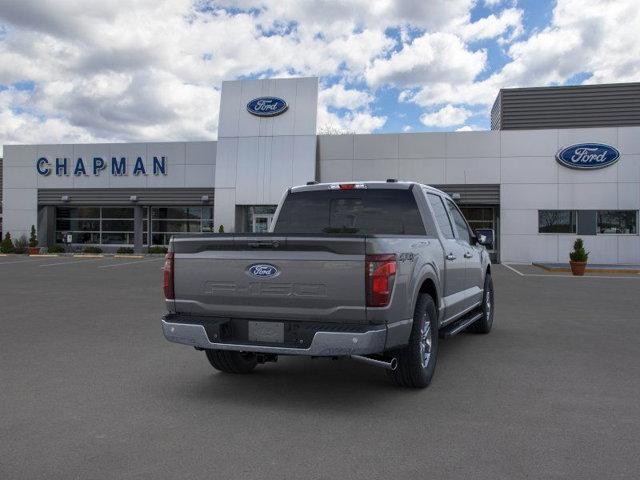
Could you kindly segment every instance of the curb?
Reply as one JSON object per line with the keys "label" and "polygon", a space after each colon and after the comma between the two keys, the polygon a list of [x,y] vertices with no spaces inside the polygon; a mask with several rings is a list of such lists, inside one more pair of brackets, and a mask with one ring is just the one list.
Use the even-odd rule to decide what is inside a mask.
{"label": "curb", "polygon": [[138,259],[142,259],[146,257],[143,255],[123,254],[116,254],[112,257],[115,258],[123,258]]}
{"label": "curb", "polygon": [[[623,274],[640,274],[640,269],[625,269],[603,268],[591,268],[587,266],[584,273],[601,273],[614,274],[618,273]],[[546,271],[553,272],[568,273],[572,272],[571,271],[570,267],[550,267],[537,263],[531,264]]]}
{"label": "curb", "polygon": [[73,254],[73,257],[86,258],[102,258],[105,256],[101,254]]}

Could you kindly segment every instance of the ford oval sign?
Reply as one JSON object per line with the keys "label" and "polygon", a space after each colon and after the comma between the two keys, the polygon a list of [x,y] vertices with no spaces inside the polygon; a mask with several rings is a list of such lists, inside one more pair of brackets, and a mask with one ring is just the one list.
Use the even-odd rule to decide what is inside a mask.
{"label": "ford oval sign", "polygon": [[611,165],[618,161],[620,154],[617,149],[608,145],[596,143],[586,143],[569,146],[559,151],[556,156],[557,161],[563,165],[570,168],[590,170],[603,168]]}
{"label": "ford oval sign", "polygon": [[258,278],[270,278],[275,277],[279,275],[280,271],[276,266],[269,264],[253,264],[248,269],[248,274],[253,277]]}
{"label": "ford oval sign", "polygon": [[285,112],[288,107],[287,103],[283,99],[275,97],[260,97],[250,101],[247,105],[248,112],[257,116],[276,116]]}

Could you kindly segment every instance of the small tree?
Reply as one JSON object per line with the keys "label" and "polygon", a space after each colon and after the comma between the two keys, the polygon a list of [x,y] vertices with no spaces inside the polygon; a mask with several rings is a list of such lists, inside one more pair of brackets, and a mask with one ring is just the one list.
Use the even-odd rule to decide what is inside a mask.
{"label": "small tree", "polygon": [[574,243],[572,252],[570,252],[570,260],[576,262],[587,262],[589,253],[585,251],[583,240],[579,238],[577,238]]}
{"label": "small tree", "polygon": [[31,227],[29,242],[29,247],[37,247],[38,243],[35,226],[33,224]]}
{"label": "small tree", "polygon": [[0,252],[3,253],[13,253],[15,249],[9,232],[7,232],[5,236],[0,245]]}
{"label": "small tree", "polygon": [[218,233],[224,233],[224,226],[222,224],[219,226]]}

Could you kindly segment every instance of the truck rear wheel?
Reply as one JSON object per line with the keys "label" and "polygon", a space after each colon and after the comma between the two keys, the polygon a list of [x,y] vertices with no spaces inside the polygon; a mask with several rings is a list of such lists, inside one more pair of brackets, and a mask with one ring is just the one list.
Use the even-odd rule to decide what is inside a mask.
{"label": "truck rear wheel", "polygon": [[216,369],[225,373],[242,374],[251,373],[258,363],[256,354],[252,353],[218,350],[209,349],[205,351],[209,363]]}
{"label": "truck rear wheel", "polygon": [[398,354],[398,368],[390,373],[391,377],[397,385],[409,388],[424,388],[430,384],[435,370],[438,347],[438,325],[436,308],[433,298],[427,294],[420,294],[417,301],[414,314],[412,330],[410,335],[409,344]]}

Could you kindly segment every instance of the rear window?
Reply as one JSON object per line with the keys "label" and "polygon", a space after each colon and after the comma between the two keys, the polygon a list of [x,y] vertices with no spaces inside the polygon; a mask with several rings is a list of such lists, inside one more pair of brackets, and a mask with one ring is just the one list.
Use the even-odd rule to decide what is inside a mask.
{"label": "rear window", "polygon": [[276,222],[273,232],[285,234],[293,233],[314,234],[346,234],[369,235],[378,234],[425,235],[425,230],[413,195],[410,190],[388,189],[363,189],[361,190],[333,190],[290,193],[286,198]]}

